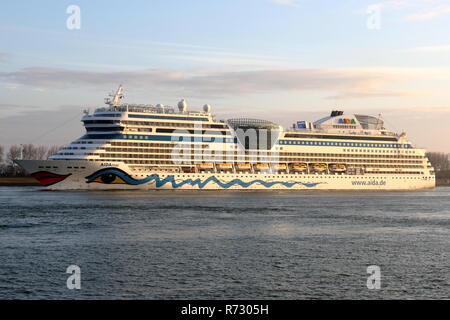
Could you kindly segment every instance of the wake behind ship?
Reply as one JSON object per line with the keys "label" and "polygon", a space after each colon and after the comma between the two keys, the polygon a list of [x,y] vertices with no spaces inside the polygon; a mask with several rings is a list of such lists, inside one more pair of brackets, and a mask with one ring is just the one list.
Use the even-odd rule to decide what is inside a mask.
{"label": "wake behind ship", "polygon": [[160,105],[135,105],[122,103],[124,89],[120,86],[118,90],[104,101],[109,107],[96,109],[92,115],[86,112],[82,119],[87,133],[46,160],[16,160],[18,164],[49,189],[192,189],[199,190],[244,189],[262,190],[273,189],[298,190],[406,190],[435,188],[435,174],[424,149],[415,148],[405,135],[388,132],[384,127],[384,121],[378,117],[354,114],[347,115],[340,111],[333,111],[329,116],[314,122],[299,121],[287,130],[270,121],[242,118],[217,121],[211,113],[211,106],[205,105],[202,111],[188,111],[185,100],[179,102],[177,111],[171,107]]}

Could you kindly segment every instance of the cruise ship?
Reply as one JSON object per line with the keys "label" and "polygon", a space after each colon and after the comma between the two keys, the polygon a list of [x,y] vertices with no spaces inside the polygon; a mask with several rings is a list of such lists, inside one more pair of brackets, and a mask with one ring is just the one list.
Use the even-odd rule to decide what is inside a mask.
{"label": "cruise ship", "polygon": [[424,149],[416,148],[407,138],[405,133],[399,134],[387,131],[381,117],[356,114],[345,114],[341,111],[332,111],[330,115],[316,121],[297,121],[289,129],[267,120],[240,118],[219,121],[211,114],[211,106],[206,105],[199,111],[190,111],[185,100],[179,101],[177,108],[161,105],[140,105],[123,103],[123,89],[120,85],[118,89],[105,99],[106,107],[96,109],[93,113],[85,111],[82,119],[86,132],[83,136],[61,149],[47,160],[16,160],[18,164],[49,189],[113,189],[266,190],[414,190],[435,187],[435,174]]}

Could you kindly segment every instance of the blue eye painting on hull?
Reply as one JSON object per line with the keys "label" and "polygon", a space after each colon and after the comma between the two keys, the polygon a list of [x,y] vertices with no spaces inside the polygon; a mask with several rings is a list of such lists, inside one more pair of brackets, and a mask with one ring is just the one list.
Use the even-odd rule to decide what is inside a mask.
{"label": "blue eye painting on hull", "polygon": [[171,184],[172,188],[179,188],[187,185],[196,186],[201,189],[205,187],[208,183],[213,182],[222,188],[227,189],[233,186],[238,185],[243,188],[247,188],[255,184],[260,184],[267,188],[277,185],[281,185],[290,188],[296,185],[302,185],[308,188],[316,187],[318,185],[323,183],[307,183],[295,181],[294,182],[280,181],[266,181],[259,179],[257,179],[245,182],[240,179],[234,179],[227,182],[223,182],[213,175],[203,180],[199,179],[186,179],[179,182],[176,181],[174,176],[172,175],[162,178],[157,174],[152,174],[145,178],[141,179],[135,179],[122,170],[115,168],[107,168],[98,171],[93,174],[86,177],[88,183],[120,184],[140,185],[154,182],[157,188],[162,187],[167,184]]}

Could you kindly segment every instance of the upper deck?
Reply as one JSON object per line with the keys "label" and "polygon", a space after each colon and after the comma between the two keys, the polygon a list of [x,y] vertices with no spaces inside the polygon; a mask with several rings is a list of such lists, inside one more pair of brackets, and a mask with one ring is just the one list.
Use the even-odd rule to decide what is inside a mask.
{"label": "upper deck", "polygon": [[142,114],[159,115],[177,116],[181,114],[187,117],[196,117],[200,116],[207,117],[211,117],[211,113],[207,112],[192,111],[176,112],[173,106],[169,106],[157,105],[129,104],[121,104],[123,105],[98,108],[95,110],[93,115],[98,117],[103,116],[110,114],[136,113]]}
{"label": "upper deck", "polygon": [[[384,128],[384,121],[380,117],[356,114],[345,114],[341,111],[332,111],[330,115],[314,122],[304,121],[298,121],[290,128],[285,128],[271,121],[242,118],[216,121],[215,117],[211,114],[211,109],[210,105],[205,105],[202,111],[192,111],[187,109],[187,102],[183,99],[178,104],[178,110],[172,106],[141,104],[124,104],[120,102],[123,97],[123,90],[121,86],[115,93],[110,94],[111,98],[104,99],[108,107],[97,108],[92,115],[87,112],[82,120],[87,128],[103,123],[102,127],[121,126],[132,123],[136,125],[149,125],[148,121],[161,121],[160,126],[170,122],[181,123],[198,126],[207,123],[220,123],[222,128],[226,128],[234,131],[238,129],[277,130],[280,138],[301,138],[330,139],[338,136],[342,139],[348,137],[352,140],[380,140],[393,141],[404,140],[405,134],[399,134],[388,131]],[[135,120],[131,122],[126,120]]]}

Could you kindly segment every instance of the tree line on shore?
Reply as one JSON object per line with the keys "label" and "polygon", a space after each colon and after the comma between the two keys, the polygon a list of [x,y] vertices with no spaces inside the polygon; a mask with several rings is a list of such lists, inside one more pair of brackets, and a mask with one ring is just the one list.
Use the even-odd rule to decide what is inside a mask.
{"label": "tree line on shore", "polygon": [[[45,160],[63,147],[59,146],[35,146],[32,144],[24,144],[22,145],[11,145],[7,151],[6,149],[0,145],[0,176],[14,177],[15,176],[24,176],[28,174],[13,162],[15,160]],[[435,170],[438,179],[450,179],[450,163],[449,154],[438,152],[428,152],[427,156]]]}
{"label": "tree line on shore", "polygon": [[0,145],[0,176],[9,177],[22,176],[26,176],[27,174],[24,170],[14,163],[13,161],[22,159],[25,160],[45,160],[49,157],[57,152],[62,146],[36,146],[32,144],[24,144],[22,145],[11,145],[8,150]]}
{"label": "tree line on shore", "polygon": [[428,152],[427,155],[428,158],[435,171],[437,179],[448,180],[450,179],[450,158],[449,160],[450,155],[445,153],[437,152]]}

